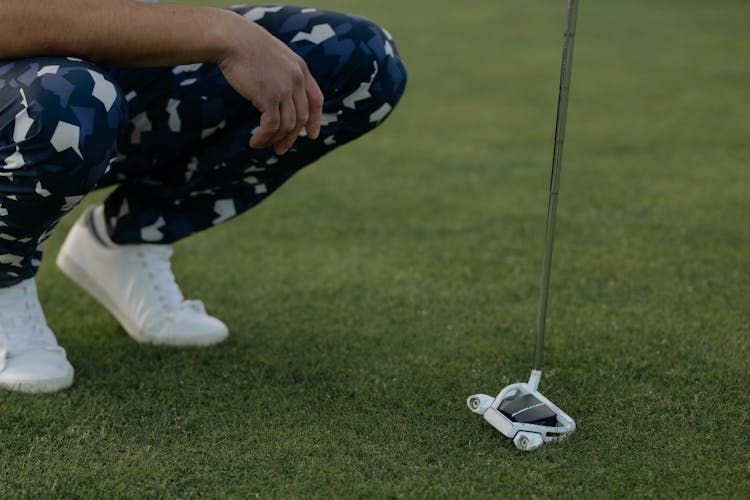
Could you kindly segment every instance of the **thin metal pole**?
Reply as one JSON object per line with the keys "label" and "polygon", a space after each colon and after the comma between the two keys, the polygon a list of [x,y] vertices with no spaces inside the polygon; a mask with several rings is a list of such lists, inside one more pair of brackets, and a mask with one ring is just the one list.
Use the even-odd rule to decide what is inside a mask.
{"label": "thin metal pole", "polygon": [[579,0],[568,0],[567,15],[564,39],[555,138],[548,210],[547,223],[537,322],[537,333],[534,364],[534,370],[541,370],[550,283],[550,278],[554,240],[554,234],[563,155],[568,103],[570,87],[578,8]]}

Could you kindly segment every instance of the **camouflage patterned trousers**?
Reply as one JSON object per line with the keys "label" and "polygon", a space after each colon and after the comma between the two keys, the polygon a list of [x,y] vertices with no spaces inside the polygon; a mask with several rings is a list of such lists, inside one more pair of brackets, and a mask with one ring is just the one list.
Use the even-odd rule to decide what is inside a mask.
{"label": "camouflage patterned trousers", "polygon": [[230,87],[215,64],[199,64],[160,68],[114,69],[71,58],[46,57],[0,62],[0,287],[10,286],[35,275],[41,260],[40,243],[51,233],[58,221],[93,189],[117,185],[104,204],[109,236],[119,244],[170,243],[227,220],[257,205],[302,167],[376,127],[390,114],[405,90],[406,71],[389,33],[364,18],[309,8],[274,5],[237,7],[233,10],[260,24],[305,59],[325,96],[323,124],[318,141],[302,137],[286,155],[276,156],[271,148],[256,150],[248,148],[248,139],[259,124],[259,113]]}

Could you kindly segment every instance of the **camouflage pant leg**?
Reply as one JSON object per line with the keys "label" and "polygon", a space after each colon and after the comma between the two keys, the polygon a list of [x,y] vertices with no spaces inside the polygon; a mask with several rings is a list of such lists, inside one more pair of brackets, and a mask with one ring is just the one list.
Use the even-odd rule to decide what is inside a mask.
{"label": "camouflage pant leg", "polygon": [[[170,242],[226,220],[258,204],[295,172],[326,153],[374,128],[389,114],[403,93],[407,75],[389,34],[362,18],[307,8],[270,6],[237,8],[237,12],[261,24],[304,57],[326,96],[324,121],[320,140],[300,139],[293,150],[279,158],[270,149],[252,150],[245,144],[258,123],[258,113],[229,87],[214,64],[151,69],[104,71],[89,63],[67,58],[38,58],[15,61],[0,61],[0,287],[9,286],[35,275],[42,254],[37,245],[47,237],[59,219],[97,185],[121,183],[105,204],[112,237],[120,243]],[[110,164],[117,149],[118,131],[121,144],[119,162]]]}
{"label": "camouflage pant leg", "polygon": [[259,125],[259,113],[229,86],[215,64],[197,64],[169,68],[112,70],[111,74],[122,87],[130,108],[130,124],[120,137],[120,157],[102,183],[120,185],[104,203],[110,237],[120,244],[148,242],[169,243],[227,220],[257,205],[301,168],[327,153],[373,129],[385,119],[400,99],[406,83],[405,69],[390,35],[374,23],[359,17],[310,8],[272,5],[237,7],[235,11],[260,24],[305,59],[325,96],[323,126],[319,140],[300,138],[292,150],[282,156],[276,156],[272,149],[252,150],[247,145],[252,132]]}
{"label": "camouflage pant leg", "polygon": [[41,253],[38,246],[50,233],[60,218],[77,204],[97,183],[104,174],[116,150],[117,131],[127,120],[123,99],[118,87],[99,69],[88,63],[66,58],[34,58],[15,61],[0,61],[0,287],[10,286],[34,275],[40,263]]}

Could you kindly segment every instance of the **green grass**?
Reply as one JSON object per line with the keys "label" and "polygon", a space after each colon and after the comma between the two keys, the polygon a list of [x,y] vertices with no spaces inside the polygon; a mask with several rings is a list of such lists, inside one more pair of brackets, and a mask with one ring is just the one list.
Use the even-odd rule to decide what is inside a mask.
{"label": "green grass", "polygon": [[582,3],[560,208],[543,391],[577,420],[580,430],[566,442],[525,455],[464,406],[465,396],[526,378],[530,369],[564,10],[563,1],[319,1],[318,6],[354,11],[378,20],[394,34],[410,70],[410,87],[401,107],[383,128],[306,170],[252,214],[178,244],[174,265],[184,289],[228,323],[233,334],[227,344],[207,350],[160,349],[135,345],[105,311],[76,289],[54,268],[53,257],[73,217],[66,219],[52,241],[38,281],[49,320],[77,370],[76,386],[63,394],[41,397],[0,393],[0,497],[481,497],[750,497],[750,306],[750,199],[747,194],[750,126],[749,3],[745,0],[586,1]]}

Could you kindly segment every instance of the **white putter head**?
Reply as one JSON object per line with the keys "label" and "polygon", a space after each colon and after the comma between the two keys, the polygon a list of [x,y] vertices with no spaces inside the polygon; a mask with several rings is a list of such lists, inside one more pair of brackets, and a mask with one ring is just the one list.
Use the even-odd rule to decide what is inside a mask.
{"label": "white putter head", "polygon": [[537,390],[542,371],[533,370],[529,382],[512,384],[504,388],[497,397],[480,394],[470,396],[466,401],[470,410],[483,416],[490,424],[507,437],[512,439],[517,448],[526,451],[530,451],[540,447],[545,443],[567,437],[575,431],[576,425],[574,420],[544,396]]}

